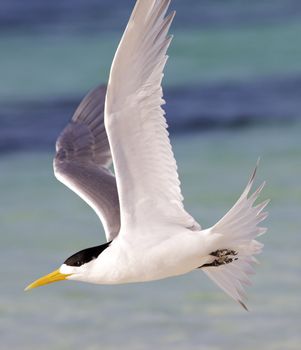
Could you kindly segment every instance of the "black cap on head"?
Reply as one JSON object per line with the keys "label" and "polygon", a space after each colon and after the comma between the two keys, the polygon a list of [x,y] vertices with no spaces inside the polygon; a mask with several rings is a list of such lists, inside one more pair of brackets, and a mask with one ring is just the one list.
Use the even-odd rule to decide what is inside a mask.
{"label": "black cap on head", "polygon": [[76,253],[67,259],[64,263],[65,264],[69,266],[73,266],[78,267],[91,261],[97,258],[104,250],[110,246],[111,242],[109,242],[102,245],[90,248],[88,248]]}

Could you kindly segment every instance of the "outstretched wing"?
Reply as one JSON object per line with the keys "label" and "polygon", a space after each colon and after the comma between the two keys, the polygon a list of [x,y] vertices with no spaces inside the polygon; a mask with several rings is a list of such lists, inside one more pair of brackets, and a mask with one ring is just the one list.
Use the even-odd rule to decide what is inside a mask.
{"label": "outstretched wing", "polygon": [[134,227],[138,222],[142,225],[156,225],[157,222],[183,225],[192,229],[200,229],[200,227],[188,213],[184,210],[176,164],[167,131],[167,125],[162,107],[164,103],[161,83],[163,76],[163,70],[167,60],[166,52],[173,37],[167,35],[175,13],[173,12],[165,18],[171,0],[138,0],[132,14],[115,56],[111,69],[106,99],[105,112],[105,123],[110,143],[117,183],[121,210],[121,226]]}
{"label": "outstretched wing", "polygon": [[88,94],[83,100],[77,109],[71,121],[65,128],[59,137],[56,143],[56,154],[54,160],[54,171],[56,178],[77,194],[91,206],[96,212],[102,221],[108,242],[117,236],[120,226],[120,217],[118,196],[115,177],[109,170],[112,161],[109,144],[104,124],[104,104],[106,92],[105,87],[97,87]]}

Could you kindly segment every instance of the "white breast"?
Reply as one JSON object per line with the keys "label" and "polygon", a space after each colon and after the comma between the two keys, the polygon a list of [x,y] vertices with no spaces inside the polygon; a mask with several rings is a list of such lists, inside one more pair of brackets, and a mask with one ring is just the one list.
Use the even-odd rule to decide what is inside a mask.
{"label": "white breast", "polygon": [[[156,280],[187,273],[206,263],[211,262],[212,258],[208,257],[210,250],[207,243],[205,243],[207,235],[205,231],[198,232],[186,230],[184,231],[182,227],[179,233],[171,236],[160,242],[156,239],[156,233],[154,233],[154,239],[145,240],[143,237],[132,242],[125,241],[121,235],[113,241],[112,245],[103,252],[97,259],[90,263],[89,272],[82,276],[82,281],[98,284],[115,284],[141,282]],[[152,237],[148,234],[147,237]]]}

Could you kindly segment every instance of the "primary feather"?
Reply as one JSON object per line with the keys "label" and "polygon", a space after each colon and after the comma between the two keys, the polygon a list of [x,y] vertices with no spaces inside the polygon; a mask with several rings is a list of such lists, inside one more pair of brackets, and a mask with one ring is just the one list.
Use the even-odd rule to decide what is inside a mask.
{"label": "primary feather", "polygon": [[[250,283],[249,276],[252,272],[252,264],[256,261],[254,255],[261,253],[262,245],[255,239],[267,230],[258,226],[268,215],[262,212],[268,201],[255,205],[263,186],[250,195],[256,172],[255,170],[245,190],[235,205],[219,222],[209,229],[202,230],[200,226],[184,208],[177,168],[169,138],[166,121],[162,107],[164,103],[161,85],[169,47],[172,37],[167,35],[175,13],[167,13],[171,0],[138,0],[131,16],[112,63],[107,91],[100,87],[89,93],[79,106],[70,122],[57,140],[54,167],[56,177],[84,199],[97,213],[103,222],[108,243],[81,251],[66,260],[59,271],[41,280],[43,284],[53,282],[54,276],[98,284],[111,284],[149,281],[183,274],[200,268],[227,293],[244,307],[245,295],[244,287]],[[117,178],[109,170],[112,160]],[[42,285],[39,279],[33,286]]]}
{"label": "primary feather", "polygon": [[106,98],[105,115],[105,123],[113,158],[121,209],[121,226],[132,227],[144,222],[154,223],[163,222],[175,223],[195,230],[201,228],[196,222],[184,209],[176,163],[168,136],[166,119],[162,107],[164,103],[161,83],[163,76],[163,72],[167,59],[166,53],[171,41],[171,37],[167,35],[170,26],[174,17],[175,11],[165,17],[170,1],[143,0],[137,2],[114,58],[111,70]]}
{"label": "primary feather", "polygon": [[71,121],[62,132],[56,143],[56,153],[54,161],[54,169],[55,175],[58,179],[82,198],[96,211],[102,222],[106,233],[107,241],[110,241],[116,237],[120,228],[120,223],[119,204],[115,176],[110,172],[109,167],[112,162],[111,154],[104,123],[104,105],[106,90],[104,87],[97,87],[88,94],[83,100],[77,109]]}

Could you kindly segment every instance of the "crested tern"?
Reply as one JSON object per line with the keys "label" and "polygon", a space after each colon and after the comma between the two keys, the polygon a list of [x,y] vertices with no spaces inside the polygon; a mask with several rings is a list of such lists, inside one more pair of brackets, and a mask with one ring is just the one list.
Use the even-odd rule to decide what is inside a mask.
{"label": "crested tern", "polygon": [[[251,194],[257,167],[239,199],[226,215],[212,227],[205,229],[184,209],[176,163],[169,138],[165,116],[162,87],[163,71],[168,57],[166,53],[173,37],[168,32],[176,12],[167,13],[171,0],[137,0],[134,8],[113,60],[107,88],[99,87],[90,92],[82,101],[71,120],[57,140],[54,170],[56,178],[76,193],[94,209],[103,223],[107,243],[83,250],[71,256],[55,271],[29,285],[26,290],[61,280],[72,280],[98,284],[117,284],[152,281],[185,274],[197,269],[203,271],[230,296],[244,307],[246,296],[244,287],[250,283],[249,276],[253,271],[254,255],[259,254],[264,246],[255,239],[267,230],[259,225],[268,216],[264,209],[269,201],[255,204],[264,184]],[[112,163],[115,175],[109,170]]]}

